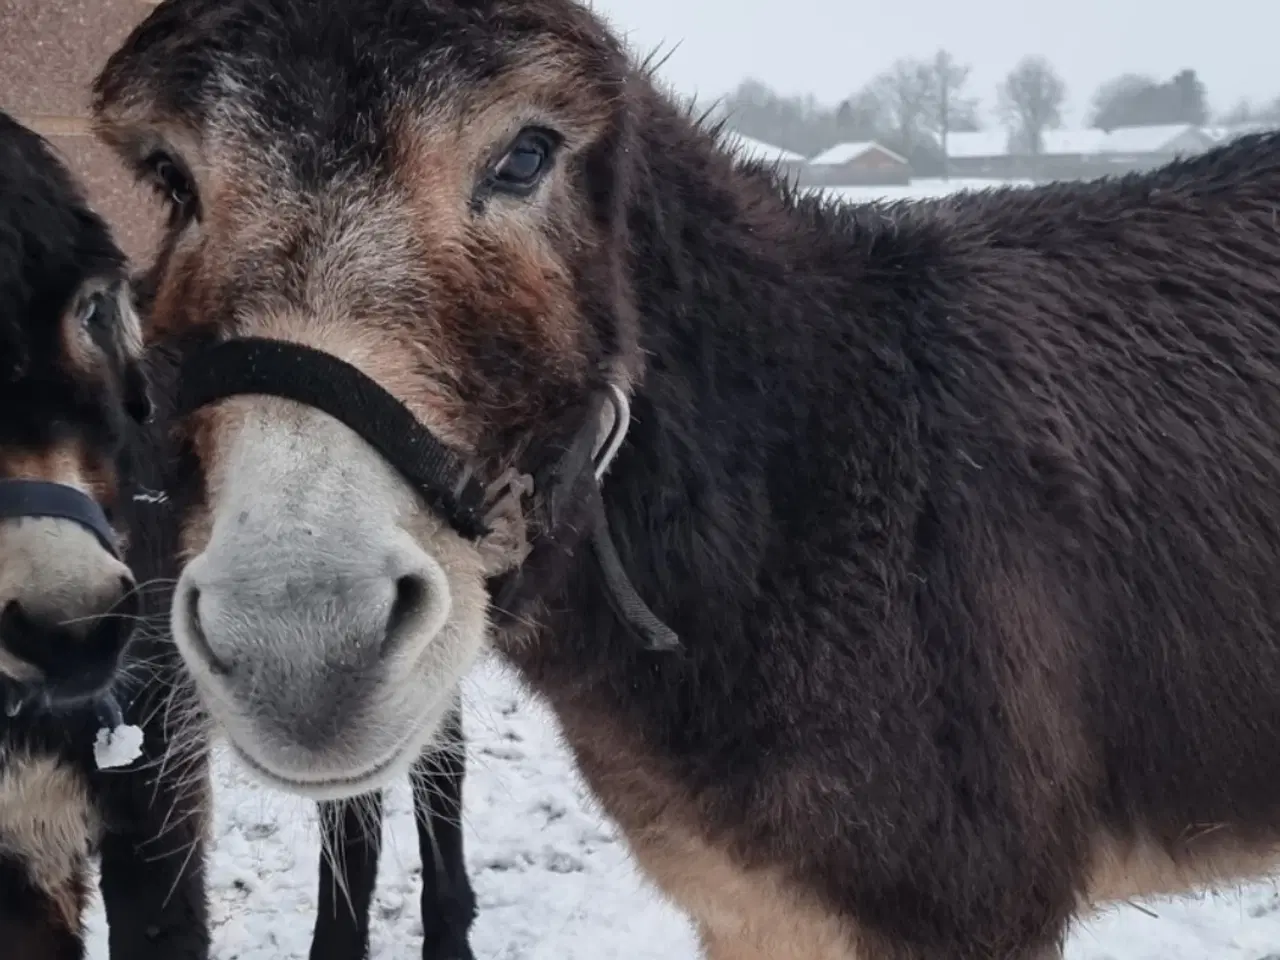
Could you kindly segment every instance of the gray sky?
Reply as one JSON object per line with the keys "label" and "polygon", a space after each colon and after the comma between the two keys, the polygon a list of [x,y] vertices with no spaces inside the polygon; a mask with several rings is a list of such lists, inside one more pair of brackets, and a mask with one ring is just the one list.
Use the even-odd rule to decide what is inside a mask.
{"label": "gray sky", "polygon": [[729,90],[750,73],[786,93],[810,92],[828,103],[842,99],[900,56],[928,55],[941,45],[972,66],[970,94],[979,96],[986,111],[994,104],[994,87],[1019,57],[1027,53],[1043,54],[1054,63],[1069,87],[1067,124],[1079,122],[1097,85],[1120,72],[1152,73],[1163,80],[1185,66],[1199,70],[1215,110],[1229,107],[1242,97],[1269,100],[1280,94],[1280,0],[1059,0],[1041,5],[1027,0],[593,0],[593,6],[619,28],[638,51],[660,46],[667,53],[679,41],[662,74],[683,93],[711,97]]}

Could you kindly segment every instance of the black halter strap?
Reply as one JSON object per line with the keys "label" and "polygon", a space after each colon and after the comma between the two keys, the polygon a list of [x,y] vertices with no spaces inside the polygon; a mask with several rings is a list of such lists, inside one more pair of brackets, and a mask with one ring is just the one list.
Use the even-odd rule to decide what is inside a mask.
{"label": "black halter strap", "polygon": [[[237,338],[196,350],[182,362],[176,412],[180,416],[232,395],[261,394],[289,399],[320,410],[342,422],[373,446],[459,534],[474,540],[486,535],[486,490],[458,455],[437,438],[397,399],[355,367],[331,355],[299,344],[262,338]],[[582,540],[589,539],[615,612],[649,650],[676,650],[679,638],[641,601],[625,572],[608,530],[600,488],[603,473],[625,434],[629,413],[622,395],[614,390],[594,404],[593,413],[561,456],[544,475],[533,480],[547,500],[548,520],[521,567],[491,583],[495,594],[495,622],[501,626],[515,621],[528,600],[548,590],[563,570],[567,559]],[[613,427],[601,443],[598,426],[605,402],[611,405]]]}
{"label": "black halter strap", "polygon": [[92,532],[107,551],[118,558],[119,552],[116,535],[100,505],[89,495],[71,486],[49,481],[25,479],[2,479],[0,483],[0,519],[33,518],[55,518],[73,521]]}
{"label": "black halter strap", "polygon": [[183,415],[214,401],[235,395],[260,394],[286,398],[320,410],[348,426],[379,452],[460,535],[475,540],[487,532],[483,520],[484,490],[460,458],[420,423],[401,402],[352,365],[328,353],[299,344],[262,338],[241,338],[223,341],[197,353],[182,368],[177,411]]}
{"label": "black halter strap", "polygon": [[[87,529],[111,555],[120,558],[120,549],[117,536],[100,505],[89,495],[71,486],[51,481],[24,479],[0,479],[0,519],[53,518],[72,521]],[[0,678],[0,706],[7,717],[12,718],[28,705],[39,701],[39,694],[16,681]],[[93,701],[92,705],[101,723],[110,723],[113,729],[122,722],[122,710],[113,692],[109,690]]]}

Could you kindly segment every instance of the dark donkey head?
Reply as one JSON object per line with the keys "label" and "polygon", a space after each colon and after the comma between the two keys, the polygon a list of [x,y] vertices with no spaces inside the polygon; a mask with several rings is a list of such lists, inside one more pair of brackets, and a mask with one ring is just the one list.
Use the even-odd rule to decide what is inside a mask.
{"label": "dark donkey head", "polygon": [[[317,797],[357,793],[399,773],[434,736],[460,678],[482,652],[493,616],[488,584],[522,558],[519,539],[472,522],[492,506],[484,497],[513,466],[537,476],[551,450],[601,455],[596,426],[626,418],[599,398],[625,395],[639,368],[627,279],[625,205],[634,65],[596,17],[568,0],[338,0],[167,0],[125,41],[96,82],[95,114],[101,135],[168,198],[173,217],[152,278],[154,327],[173,342],[241,345],[217,363],[186,368],[206,394],[180,425],[198,481],[184,496],[183,548],[188,561],[175,598],[174,632],[204,697],[241,757],[268,782]],[[369,393],[360,373],[386,389],[431,436],[389,454],[372,435],[396,416]],[[258,349],[254,337],[316,349],[346,365],[317,364],[315,354]],[[293,379],[285,397],[265,395],[282,379]],[[223,375],[259,386],[219,387]]]}
{"label": "dark donkey head", "polygon": [[0,112],[0,688],[0,703],[12,712],[32,698],[50,703],[74,702],[98,693],[113,676],[137,611],[135,587],[107,517],[116,495],[116,463],[129,417],[144,420],[150,410],[139,364],[142,336],[125,273],[125,260],[103,220],[90,210],[70,174],[39,135]]}

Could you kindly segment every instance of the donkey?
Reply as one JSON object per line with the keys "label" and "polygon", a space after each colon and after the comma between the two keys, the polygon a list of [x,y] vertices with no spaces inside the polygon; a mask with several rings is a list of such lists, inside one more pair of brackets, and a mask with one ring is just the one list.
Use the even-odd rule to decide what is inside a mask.
{"label": "donkey", "polygon": [[583,774],[651,880],[694,919],[711,960],[1038,960],[1058,956],[1072,921],[1098,903],[1269,871],[1280,831],[1280,263],[1280,135],[1249,137],[1147,173],[903,204],[849,206],[798,191],[724,151],[720,133],[681,110],[593,13],[568,0],[164,0],[111,58],[94,84],[94,112],[103,139],[171,196],[174,215],[156,265],[155,334],[179,366],[183,572],[173,598],[174,635],[200,694],[240,760],[267,784],[319,800],[345,799],[387,784],[436,741],[463,672],[495,648],[554,709]]}
{"label": "donkey", "polygon": [[[151,415],[142,359],[143,339],[122,254],[105,222],[90,209],[72,175],[40,136],[0,111],[0,707],[0,954],[26,960],[77,960],[84,955],[82,924],[90,853],[101,854],[101,887],[109,922],[112,957],[133,960],[200,960],[207,956],[201,873],[184,862],[189,824],[163,825],[176,810],[181,777],[161,775],[144,759],[100,771],[94,744],[99,732],[153,714],[144,725],[143,757],[158,758],[168,750],[167,726],[155,715],[166,667],[180,681],[180,662],[172,648],[140,634],[126,651],[136,623],[168,607],[134,579],[120,534],[140,533],[144,510],[122,500],[146,477],[139,425]],[[177,848],[173,856],[152,841],[161,837]]]}

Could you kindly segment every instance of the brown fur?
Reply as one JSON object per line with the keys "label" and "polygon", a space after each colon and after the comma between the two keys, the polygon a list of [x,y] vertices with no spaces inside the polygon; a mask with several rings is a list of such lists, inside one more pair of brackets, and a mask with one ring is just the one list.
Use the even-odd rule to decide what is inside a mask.
{"label": "brown fur", "polygon": [[81,930],[89,855],[99,839],[100,826],[87,786],[79,772],[52,756],[30,755],[21,757],[5,755],[0,764],[0,855],[28,863],[32,882],[45,893],[57,912],[56,923],[60,928],[77,931]]}
{"label": "brown fur", "polygon": [[[713,960],[1040,960],[1056,953],[1074,917],[1092,903],[1268,870],[1280,831],[1280,665],[1273,640],[1280,631],[1280,511],[1273,479],[1280,470],[1280,250],[1272,218],[1280,186],[1280,137],[1252,138],[1138,177],[858,209],[797,196],[761,168],[734,164],[710,133],[675,108],[592,15],[567,0],[489,0],[483,3],[348,0],[323,15],[298,0],[167,0],[113,58],[96,85],[98,123],[127,158],[163,138],[192,171],[202,209],[175,222],[154,271],[162,343],[181,352],[203,333],[266,334],[321,346],[374,376],[489,478],[548,454],[593,390],[619,380],[632,390],[635,422],[604,487],[609,518],[628,572],[687,648],[674,658],[639,650],[617,621],[585,548],[550,588],[534,620],[494,638],[534,688],[551,700],[588,781],[652,878],[698,922]],[[198,552],[225,465],[231,416],[287,417],[287,403],[231,401],[190,421],[187,538]],[[477,179],[523,123],[554,124],[565,142],[539,190],[524,201],[491,200]]]}
{"label": "brown fur", "polygon": [[580,770],[607,811],[618,822],[640,867],[697,924],[710,960],[858,960],[858,931],[827,912],[809,893],[774,866],[749,867],[734,853],[729,838],[710,836],[685,791],[662,768],[661,762],[645,754],[644,746],[622,731],[607,709],[580,709],[573,705],[559,708],[556,716],[574,749]]}
{"label": "brown fur", "polygon": [[3,458],[3,475],[8,478],[43,480],[67,485],[99,497],[103,496],[107,489],[101,479],[95,481],[93,477],[96,471],[78,441],[70,441],[56,446],[51,449],[34,452],[19,450],[13,451]]}

